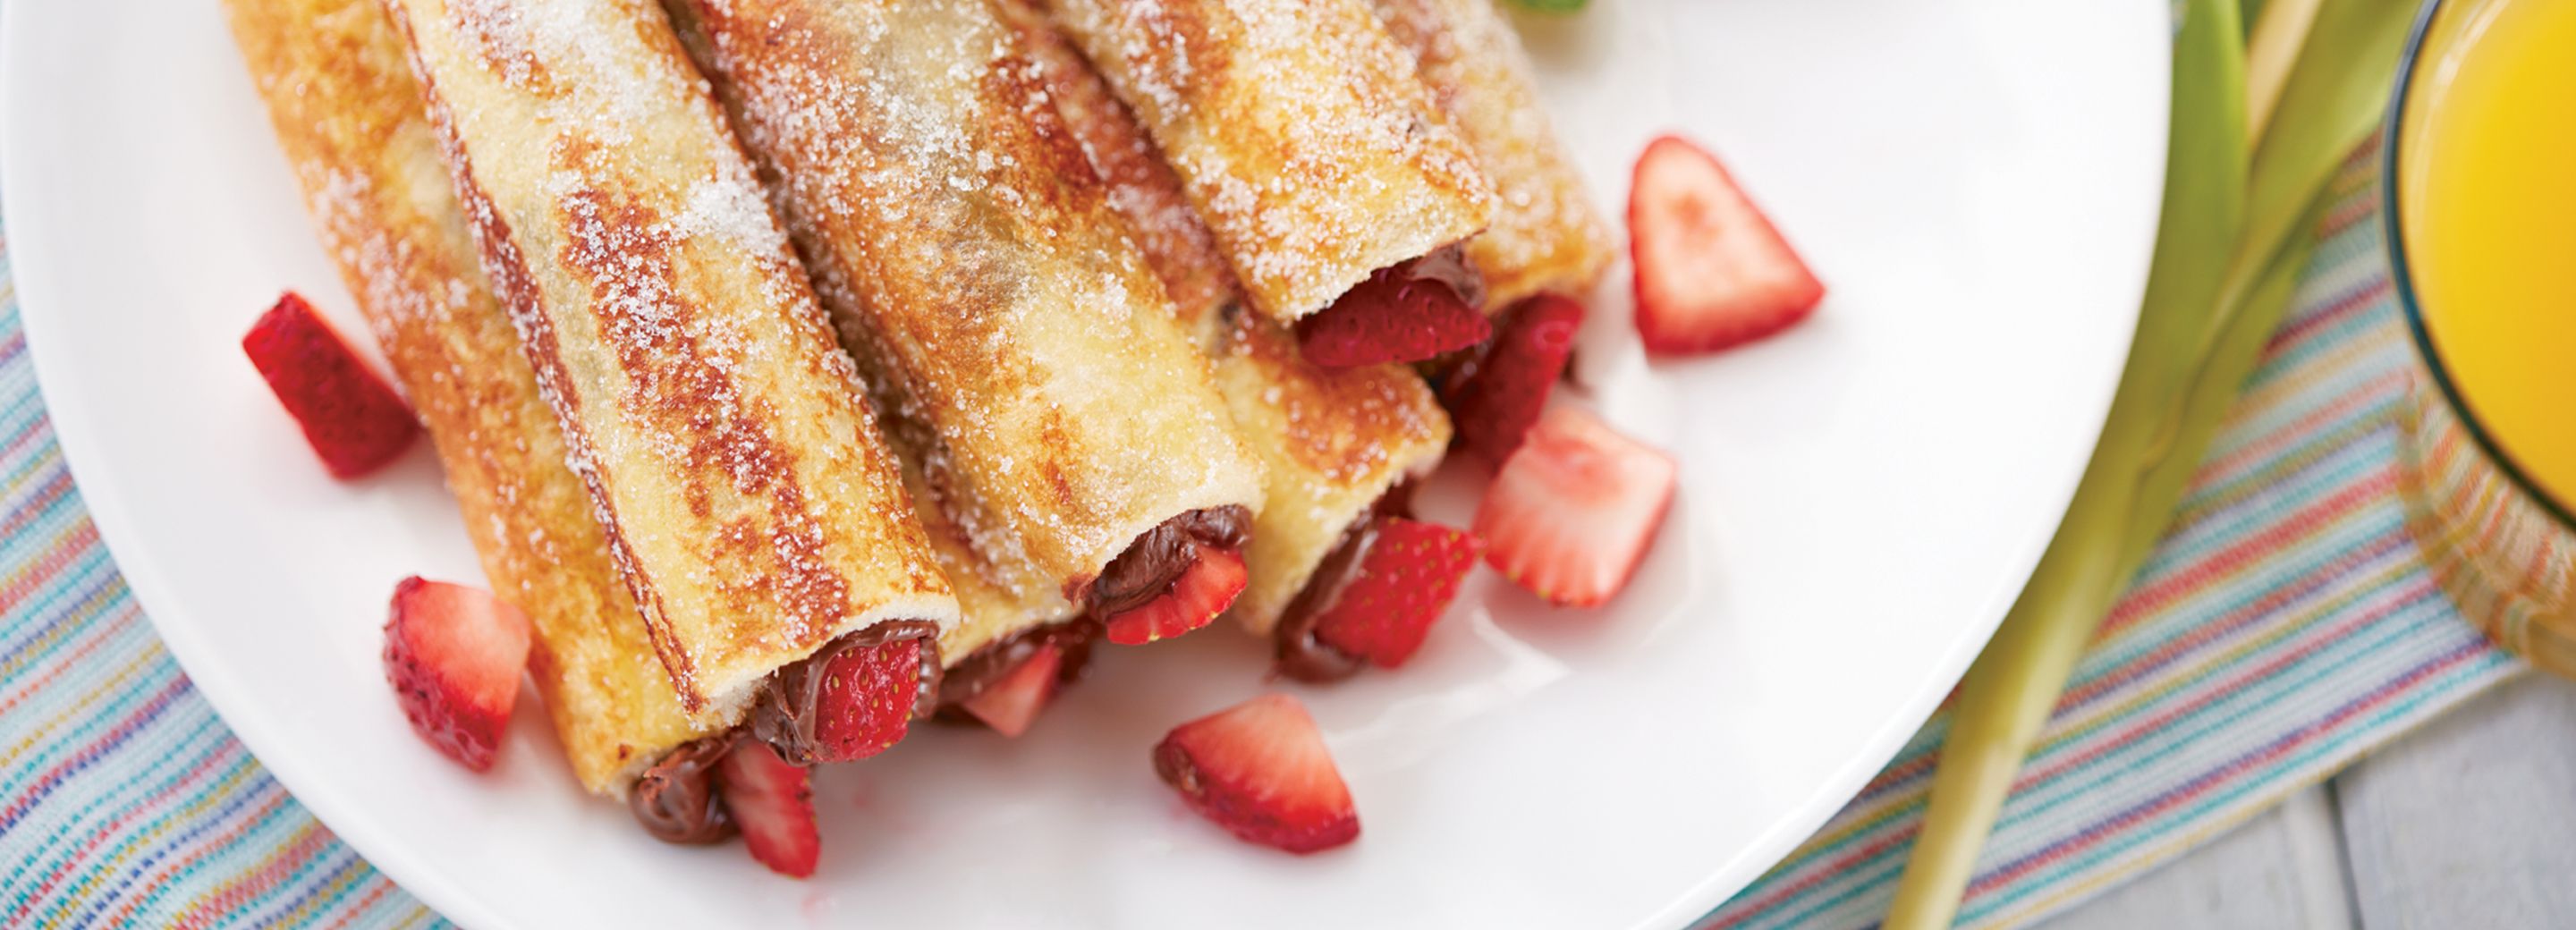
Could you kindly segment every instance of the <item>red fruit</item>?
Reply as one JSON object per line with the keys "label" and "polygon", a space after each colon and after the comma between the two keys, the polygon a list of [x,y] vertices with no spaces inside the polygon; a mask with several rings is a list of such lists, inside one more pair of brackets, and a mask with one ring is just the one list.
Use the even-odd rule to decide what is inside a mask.
{"label": "red fruit", "polygon": [[1360,828],[1352,800],[1311,717],[1295,698],[1274,692],[1174,728],[1153,751],[1157,775],[1180,792],[1188,807],[1247,841],[1305,854],[1344,844],[1357,838]]}
{"label": "red fruit", "polygon": [[1772,335],[1807,317],[1822,300],[1825,289],[1786,241],[1712,154],[1676,136],[1663,136],[1649,144],[1635,166],[1629,207],[1637,323],[1645,347],[1651,352],[1689,353],[1719,350]]}
{"label": "red fruit", "polygon": [[1334,368],[1420,361],[1483,342],[1491,334],[1491,324],[1475,308],[1468,306],[1448,284],[1433,278],[1414,277],[1406,266],[1380,270],[1342,296],[1333,304],[1296,324],[1304,358],[1321,367]]}
{"label": "red fruit", "polygon": [[392,598],[382,654],[388,680],[415,731],[449,757],[477,772],[489,769],[516,699],[531,643],[530,622],[518,609],[479,589],[414,577],[399,582]]}
{"label": "red fruit", "polygon": [[963,709],[1005,736],[1015,737],[1024,733],[1055,693],[1063,654],[1053,643],[1039,647],[1011,671],[976,695],[961,702]]}
{"label": "red fruit", "polygon": [[349,343],[299,296],[290,292],[281,297],[243,337],[241,346],[283,406],[293,416],[330,473],[343,480],[361,477],[398,457],[421,431],[415,416],[388,383],[363,361]]}
{"label": "red fruit", "polygon": [[1453,528],[1394,517],[1378,517],[1366,532],[1366,551],[1360,555],[1358,567],[1316,620],[1315,636],[1340,651],[1384,668],[1399,668],[1422,644],[1430,626],[1442,615],[1483,549],[1476,538]]}
{"label": "red fruit", "polygon": [[834,655],[825,668],[817,706],[815,762],[846,762],[866,758],[888,749],[903,738],[918,706],[927,640],[913,636],[864,649],[845,649]]}
{"label": "red fruit", "polygon": [[1187,633],[1207,624],[1230,606],[1248,582],[1248,573],[1239,551],[1199,548],[1197,558],[1167,592],[1142,605],[1112,616],[1106,623],[1105,638],[1119,645],[1139,645]]}
{"label": "red fruit", "polygon": [[813,875],[819,855],[819,835],[813,806],[809,770],[786,762],[762,740],[741,738],[721,761],[717,772],[719,788],[730,817],[738,826],[752,856],[774,871],[790,877],[803,878]]}
{"label": "red fruit", "polygon": [[1487,544],[1486,560],[1515,583],[1558,605],[1590,606],[1604,602],[1624,588],[1667,512],[1675,488],[1676,465],[1666,454],[1624,436],[1582,410],[1559,405],[1546,411],[1521,448],[1502,466],[1476,516],[1474,531]]}
{"label": "red fruit", "polygon": [[1493,344],[1461,382],[1449,391],[1447,400],[1460,442],[1496,463],[1506,460],[1538,418],[1547,397],[1566,369],[1585,310],[1579,302],[1556,294],[1542,294],[1524,301],[1509,313]]}

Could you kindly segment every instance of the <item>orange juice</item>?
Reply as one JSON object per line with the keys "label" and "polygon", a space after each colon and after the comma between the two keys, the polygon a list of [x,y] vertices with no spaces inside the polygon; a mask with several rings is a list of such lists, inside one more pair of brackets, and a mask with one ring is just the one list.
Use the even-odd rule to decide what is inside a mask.
{"label": "orange juice", "polygon": [[2576,483],[2576,0],[2441,0],[2430,7],[2408,55],[2388,143],[2385,204],[2395,217],[2391,249],[2400,297],[2415,326],[2410,403],[2401,408],[2408,524],[2431,570],[2463,614],[2496,641],[2548,669],[2576,677]]}
{"label": "orange juice", "polygon": [[2404,245],[2420,311],[2438,362],[2470,414],[2513,465],[2563,510],[2576,505],[2576,0],[2450,0],[2418,63],[2397,167]]}

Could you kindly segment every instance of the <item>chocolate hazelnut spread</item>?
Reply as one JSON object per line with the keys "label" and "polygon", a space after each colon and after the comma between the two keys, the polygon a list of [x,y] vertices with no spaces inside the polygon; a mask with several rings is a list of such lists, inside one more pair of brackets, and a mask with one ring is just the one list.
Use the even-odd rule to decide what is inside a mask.
{"label": "chocolate hazelnut spread", "polygon": [[1077,680],[1086,666],[1092,643],[1101,636],[1103,628],[1098,619],[1087,616],[1023,630],[979,648],[943,673],[938,693],[942,717],[956,718],[956,709],[1014,671],[1042,646],[1054,645],[1060,657],[1058,684],[1067,684]]}
{"label": "chocolate hazelnut spread", "polygon": [[627,797],[631,813],[649,834],[665,842],[684,845],[704,845],[723,841],[737,832],[714,782],[715,768],[731,747],[737,735],[730,732],[687,742],[662,757],[641,774]]}
{"label": "chocolate hazelnut spread", "polygon": [[753,698],[750,714],[742,726],[749,734],[770,744],[790,764],[807,767],[815,763],[824,670],[839,656],[853,649],[867,649],[908,638],[931,640],[930,648],[923,648],[914,715],[927,716],[936,706],[942,667],[935,645],[939,627],[927,620],[882,621],[868,628],[843,635],[806,658],[776,671]]}
{"label": "chocolate hazelnut spread", "polygon": [[1090,616],[1104,618],[1143,605],[1164,593],[1195,561],[1200,548],[1239,549],[1248,535],[1250,519],[1248,508],[1237,504],[1222,507],[1197,509],[1177,515],[1141,535],[1094,580],[1075,593],[1074,601],[1086,603]]}
{"label": "chocolate hazelnut spread", "polygon": [[1396,266],[1399,273],[1417,279],[1436,280],[1448,286],[1461,302],[1471,308],[1482,309],[1488,292],[1481,274],[1466,259],[1462,243],[1452,243]]}
{"label": "chocolate hazelnut spread", "polygon": [[1364,660],[1344,652],[1317,637],[1316,626],[1358,574],[1383,518],[1404,516],[1410,513],[1410,486],[1402,484],[1390,489],[1368,512],[1353,522],[1284,610],[1273,632],[1276,668],[1283,675],[1308,682],[1325,683],[1349,678],[1365,668]]}

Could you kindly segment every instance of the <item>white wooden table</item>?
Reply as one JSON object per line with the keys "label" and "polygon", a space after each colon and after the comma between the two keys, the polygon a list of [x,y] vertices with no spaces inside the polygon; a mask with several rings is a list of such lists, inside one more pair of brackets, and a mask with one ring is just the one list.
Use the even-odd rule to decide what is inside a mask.
{"label": "white wooden table", "polygon": [[2576,683],[2530,673],[2448,714],[2269,812],[2167,865],[2042,925],[2047,930],[2362,928],[2373,930],[2517,928],[2576,928]]}

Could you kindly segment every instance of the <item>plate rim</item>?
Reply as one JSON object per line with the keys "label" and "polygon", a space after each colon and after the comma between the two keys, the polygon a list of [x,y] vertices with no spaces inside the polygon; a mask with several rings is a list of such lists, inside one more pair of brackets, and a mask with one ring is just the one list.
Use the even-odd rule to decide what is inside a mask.
{"label": "plate rim", "polygon": [[[441,916],[468,926],[507,925],[509,921],[437,868],[416,868],[364,807],[331,790],[303,791],[304,786],[325,785],[262,713],[234,713],[245,699],[230,669],[196,631],[205,625],[165,624],[161,617],[191,613],[164,585],[167,576],[134,540],[142,536],[124,499],[81,494],[82,505],[123,581],[162,644],[226,727],[293,798],[379,872]],[[1939,670],[1832,777],[1821,781],[1791,816],[1780,817],[1741,850],[1636,927],[1686,927],[1710,915],[1816,832],[1867,784],[1924,724],[1986,646],[2056,533],[2055,523],[2016,553],[2011,584],[1951,653],[1934,663]],[[44,256],[50,250],[42,240],[10,235],[6,241],[6,263],[46,421],[79,493],[83,464],[99,454],[77,393],[64,387],[61,358],[48,365],[51,324],[45,314],[26,312],[49,287]],[[0,4],[0,231],[11,229],[28,182],[9,167],[22,161],[20,134],[9,131],[19,118],[20,71],[4,63],[22,59],[27,1]],[[2171,59],[2156,55],[2151,113],[2153,181],[2143,187],[2154,203],[2161,203],[2171,119]],[[2051,498],[2056,512],[2065,510],[2095,449],[2124,365],[2113,365],[2092,388],[2091,440]],[[2149,222],[2119,292],[2133,295],[2119,317],[2128,330],[2119,340],[2124,361],[2134,341],[2135,323],[2147,280],[2160,208],[2149,204]],[[2162,7],[2156,0],[2132,1]]]}

